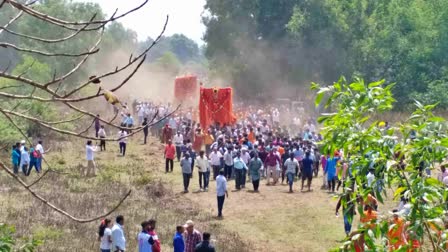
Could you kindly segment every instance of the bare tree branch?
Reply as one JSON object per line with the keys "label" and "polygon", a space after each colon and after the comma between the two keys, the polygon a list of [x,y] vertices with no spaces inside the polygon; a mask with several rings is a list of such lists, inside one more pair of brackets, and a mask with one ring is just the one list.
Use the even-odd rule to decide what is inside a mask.
{"label": "bare tree branch", "polygon": [[[142,4],[120,15],[116,16],[115,15],[117,11],[116,9],[115,13],[109,19],[103,20],[96,20],[89,22],[77,22],[79,21],[72,22],[60,19],[44,14],[26,6],[15,1],[11,0],[4,0],[15,8],[25,12],[34,17],[42,20],[49,23],[71,30],[78,30],[72,26],[88,25],[101,24],[101,25],[109,23],[118,19],[120,19],[138,10],[145,6],[149,0],[145,0]],[[88,28],[84,30],[86,31],[98,30],[98,26],[93,28]]]}
{"label": "bare tree branch", "polygon": [[[73,38],[85,30],[89,25],[90,24],[85,24],[85,25],[69,35],[65,37],[54,39],[47,39],[33,36],[13,31],[4,26],[0,26],[0,34],[3,30],[13,35],[24,38],[34,40],[45,43],[49,43],[49,44],[53,43],[57,43],[69,40],[69,39]],[[97,14],[95,13],[91,19],[91,21],[93,21]],[[98,27],[98,29],[103,27],[107,24],[105,23]]]}
{"label": "bare tree branch", "polygon": [[121,206],[127,197],[131,194],[132,190],[129,190],[119,202],[110,210],[106,213],[92,218],[87,219],[83,219],[75,217],[67,212],[56,206],[51,203],[46,199],[40,195],[30,188],[30,186],[25,183],[22,179],[15,174],[1,161],[0,162],[0,167],[2,167],[4,171],[5,171],[27,190],[32,196],[52,209],[57,212],[63,215],[76,222],[83,223],[93,222],[106,217],[108,216]]}
{"label": "bare tree branch", "polygon": [[11,48],[17,51],[28,53],[32,53],[45,56],[54,57],[79,57],[96,53],[100,50],[98,49],[94,50],[93,52],[85,52],[76,54],[62,53],[52,53],[35,50],[27,48],[22,48],[10,43],[2,42],[0,42],[0,47],[7,48]]}

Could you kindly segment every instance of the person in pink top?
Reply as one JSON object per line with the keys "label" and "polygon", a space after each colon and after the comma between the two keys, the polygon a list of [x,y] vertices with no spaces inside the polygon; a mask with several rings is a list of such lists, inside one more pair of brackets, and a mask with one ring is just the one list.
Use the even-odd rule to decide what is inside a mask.
{"label": "person in pink top", "polygon": [[170,139],[165,147],[164,156],[166,160],[166,173],[171,172],[173,172],[173,164],[175,156],[176,150],[175,146],[172,143],[171,139]]}
{"label": "person in pink top", "polygon": [[327,180],[326,179],[327,175],[326,177],[326,170],[325,170],[327,162],[327,158],[326,155],[321,155],[321,163],[323,171],[323,180],[322,189],[326,189]]}

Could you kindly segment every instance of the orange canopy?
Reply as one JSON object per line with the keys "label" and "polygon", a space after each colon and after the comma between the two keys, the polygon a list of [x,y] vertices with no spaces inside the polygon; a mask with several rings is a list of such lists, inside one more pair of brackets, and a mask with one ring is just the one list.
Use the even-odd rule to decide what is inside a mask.
{"label": "orange canopy", "polygon": [[233,124],[236,122],[236,118],[233,113],[232,88],[202,88],[201,86],[200,90],[199,113],[201,127],[205,129],[213,123],[228,124]]}
{"label": "orange canopy", "polygon": [[182,101],[196,96],[197,88],[197,76],[189,75],[188,76],[178,77],[175,80],[174,94],[175,98]]}

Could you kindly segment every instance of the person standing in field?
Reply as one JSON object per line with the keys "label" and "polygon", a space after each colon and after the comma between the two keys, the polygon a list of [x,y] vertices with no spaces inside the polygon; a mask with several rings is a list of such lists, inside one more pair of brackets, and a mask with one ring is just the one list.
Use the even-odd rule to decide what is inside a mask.
{"label": "person standing in field", "polygon": [[162,143],[167,144],[165,143],[169,143],[167,142],[172,139],[173,133],[171,127],[170,128],[168,124],[165,124],[165,126],[162,131]]}
{"label": "person standing in field", "polygon": [[144,144],[148,143],[147,142],[147,138],[149,133],[149,127],[147,118],[144,118],[142,124],[144,136]]}
{"label": "person standing in field", "polygon": [[209,161],[207,157],[205,156],[205,152],[202,150],[201,150],[198,157],[196,157],[196,165],[198,169],[198,173],[200,189],[201,192],[205,190],[206,191],[208,190],[207,175],[207,173],[209,165]]}
{"label": "person standing in field", "polygon": [[263,163],[259,157],[257,152],[254,152],[254,157],[250,160],[248,165],[250,177],[252,181],[254,192],[259,192],[258,187],[259,189],[260,177],[260,170],[264,169],[263,168]]}
{"label": "person standing in field", "polygon": [[185,244],[183,235],[185,231],[185,230],[184,226],[177,226],[176,228],[176,232],[173,238],[173,244],[174,252],[184,252],[185,250]]}
{"label": "person standing in field", "polygon": [[243,182],[243,174],[244,170],[247,170],[247,168],[246,164],[241,157],[241,153],[237,151],[236,156],[233,161],[234,165],[235,173],[235,186],[236,190],[240,190],[242,186]]}
{"label": "person standing in field", "polygon": [[94,120],[95,136],[97,139],[99,135],[99,133],[98,135],[100,128],[100,116],[101,115],[97,114]]}
{"label": "person standing in field", "polygon": [[188,189],[191,176],[191,171],[192,173],[191,166],[191,162],[190,157],[188,153],[186,153],[181,161],[180,165],[181,167],[183,177],[184,193],[188,193],[189,192]]}
{"label": "person standing in field", "polygon": [[100,242],[100,251],[103,252],[111,252],[112,242],[112,233],[111,229],[112,225],[112,221],[109,219],[104,219],[101,223],[99,227],[98,236],[99,234],[98,239]]}
{"label": "person standing in field", "polygon": [[125,156],[126,151],[127,139],[127,135],[128,137],[127,131],[123,128],[119,131],[118,135],[119,141],[118,139],[119,144],[120,154],[122,154],[122,156]]}
{"label": "person standing in field", "polygon": [[154,242],[153,238],[149,233],[149,228],[150,226],[148,221],[141,222],[142,230],[138,235],[137,237],[138,245],[138,252],[152,252],[152,248],[155,242]]}
{"label": "person standing in field", "polygon": [[277,170],[277,164],[281,164],[281,161],[279,156],[275,153],[273,149],[270,149],[265,161],[265,164],[264,164],[267,170],[267,185],[270,185],[270,178],[272,173],[273,178],[273,182],[274,186],[278,181]]}
{"label": "person standing in field", "polygon": [[293,191],[293,185],[294,179],[296,175],[296,171],[298,170],[299,164],[297,160],[296,158],[295,160],[295,155],[294,153],[290,153],[290,158],[285,161],[284,165],[286,168],[286,174],[287,180],[289,187],[289,192],[292,193]]}
{"label": "person standing in field", "polygon": [[112,236],[112,251],[117,252],[124,252],[126,249],[126,240],[124,232],[124,218],[121,214],[116,217],[116,222],[114,226],[113,226],[111,230]]}
{"label": "person standing in field", "polygon": [[224,171],[222,168],[219,172],[219,174],[216,179],[217,202],[218,208],[218,218],[222,218],[223,217],[222,212],[223,207],[226,195],[228,197],[227,185],[227,181],[225,176],[224,175]]}
{"label": "person standing in field", "polygon": [[37,165],[37,160],[39,155],[36,150],[32,147],[31,146],[29,153],[30,160],[28,169],[26,175],[27,176],[29,176],[33,167],[35,168],[37,173],[41,173],[40,172]]}
{"label": "person standing in field", "polygon": [[215,252],[215,247],[211,244],[210,243],[210,237],[211,237],[210,233],[204,232],[203,235],[203,241],[198,244],[195,249],[195,252]]}
{"label": "person standing in field", "polygon": [[173,172],[174,159],[176,151],[176,149],[174,145],[172,144],[171,140],[168,140],[168,142],[165,147],[164,153],[165,163],[165,171],[166,173],[171,172]]}
{"label": "person standing in field", "polygon": [[18,150],[17,145],[13,145],[12,148],[11,156],[13,168],[13,173],[17,175],[19,171],[20,159],[20,153],[16,150]]}
{"label": "person standing in field", "polygon": [[107,136],[103,125],[101,125],[100,128],[99,132],[98,130],[98,135],[101,140],[100,141],[100,151],[106,151],[106,142],[105,140],[106,136]]}
{"label": "person standing in field", "polygon": [[194,223],[192,220],[188,220],[184,226],[186,230],[185,230],[184,234],[185,244],[185,252],[194,252],[197,245],[198,244],[202,241],[202,237],[200,232],[194,228]]}
{"label": "person standing in field", "polygon": [[177,131],[177,134],[174,135],[173,139],[176,150],[177,157],[177,161],[180,162],[182,152],[181,149],[182,146],[184,141],[183,135],[179,132],[181,131]]}
{"label": "person standing in field", "polygon": [[304,183],[306,179],[307,181],[308,192],[311,191],[311,184],[313,176],[313,167],[314,159],[311,155],[310,151],[307,151],[305,155],[305,157],[302,161],[303,165],[303,171],[302,182],[301,191],[303,191]]}
{"label": "person standing in field", "polygon": [[28,148],[24,146],[22,151],[21,152],[20,162],[20,166],[24,175],[25,175],[26,177],[28,168],[30,161],[30,157],[28,152]]}
{"label": "person standing in field", "polygon": [[37,152],[36,161],[36,168],[38,172],[39,173],[42,169],[42,162],[43,156],[45,152],[42,143],[43,143],[42,140],[39,140],[37,146],[36,144],[35,151]]}
{"label": "person standing in field", "polygon": [[96,165],[94,161],[94,152],[97,150],[96,146],[92,146],[92,141],[90,140],[88,140],[86,146],[86,151],[87,167],[86,176],[96,176]]}
{"label": "person standing in field", "polygon": [[151,218],[148,222],[149,226],[148,234],[151,236],[154,242],[154,243],[152,246],[152,252],[160,252],[161,250],[161,243],[155,230],[156,226],[156,220],[152,219]]}
{"label": "person standing in field", "polygon": [[[351,231],[352,224],[355,213],[355,203],[353,198],[352,200],[353,193],[353,189],[351,188],[347,188],[345,193],[340,197],[336,206],[336,217],[340,216],[339,215],[339,210],[342,206],[344,225],[344,230],[346,235],[349,236],[349,235]],[[343,199],[345,200],[345,204],[341,204]]]}
{"label": "person standing in field", "polygon": [[215,181],[218,174],[221,167],[221,158],[223,157],[221,153],[222,152],[219,152],[217,147],[214,147],[212,152],[211,152],[209,156],[211,164],[213,171],[213,178]]}

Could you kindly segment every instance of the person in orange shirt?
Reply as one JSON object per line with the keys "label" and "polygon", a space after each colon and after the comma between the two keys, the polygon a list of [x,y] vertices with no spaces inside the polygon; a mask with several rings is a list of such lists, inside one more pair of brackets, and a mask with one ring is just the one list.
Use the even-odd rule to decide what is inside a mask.
{"label": "person in orange shirt", "polygon": [[285,154],[285,150],[283,146],[282,145],[278,145],[277,149],[278,147],[278,151],[281,157],[282,156]]}
{"label": "person in orange shirt", "polygon": [[[362,226],[367,229],[371,229],[375,228],[377,219],[378,219],[378,215],[371,205],[366,205],[364,213],[362,214],[360,219],[361,223]],[[362,231],[360,236],[359,236],[358,240],[355,240],[353,245],[356,252],[363,252],[365,243],[364,234],[365,231]],[[353,236],[360,232],[355,232],[350,236]]]}
{"label": "person in orange shirt", "polygon": [[405,232],[404,232],[406,224],[404,219],[400,217],[400,214],[397,209],[393,210],[393,218],[390,222],[390,225],[389,230],[387,236],[389,242],[390,250],[391,251],[397,250],[400,246],[403,246],[407,244],[407,241],[405,236]]}
{"label": "person in orange shirt", "polygon": [[254,131],[252,127],[250,127],[248,137],[247,137],[249,141],[253,144],[255,143],[256,139]]}
{"label": "person in orange shirt", "polygon": [[210,129],[206,131],[208,132],[206,133],[205,133],[203,138],[205,146],[205,153],[208,155],[211,151],[210,147],[213,143],[214,142],[214,138],[210,131]]}

